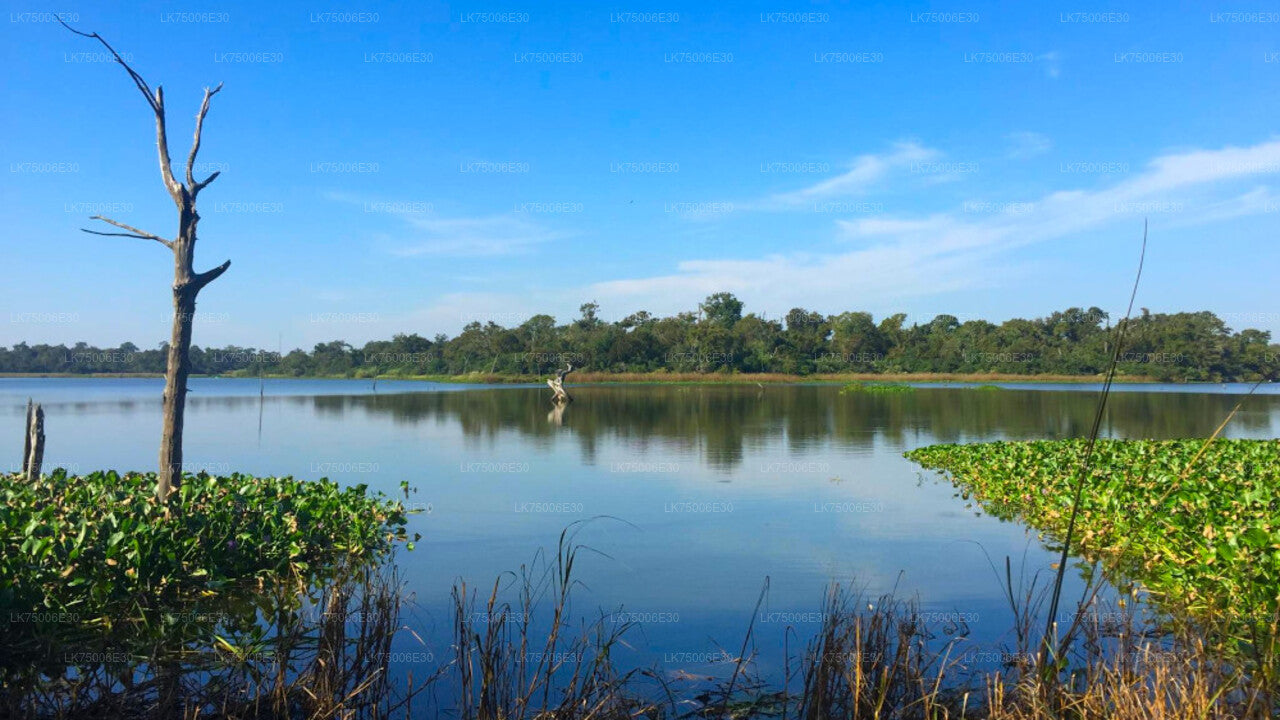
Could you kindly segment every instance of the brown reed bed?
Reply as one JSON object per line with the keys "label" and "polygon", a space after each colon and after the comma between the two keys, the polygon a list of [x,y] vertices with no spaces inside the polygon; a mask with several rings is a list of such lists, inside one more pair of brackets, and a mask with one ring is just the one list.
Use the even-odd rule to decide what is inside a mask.
{"label": "brown reed bed", "polygon": [[[1215,639],[1213,630],[1165,615],[1143,615],[1134,597],[1105,603],[1096,590],[1085,593],[1074,612],[1072,642],[1049,679],[1038,663],[1039,638],[1033,629],[1041,624],[1052,587],[1006,575],[1013,620],[1007,643],[983,648],[972,642],[962,622],[939,638],[923,620],[918,600],[885,596],[871,599],[836,585],[822,604],[822,624],[802,650],[785,658],[785,678],[780,686],[760,678],[752,626],[747,627],[737,654],[727,654],[728,675],[707,686],[708,678],[675,667],[619,668],[614,659],[619,648],[627,647],[631,626],[571,615],[574,564],[582,547],[563,534],[554,561],[540,574],[523,568],[510,603],[497,582],[482,601],[462,583],[454,591],[455,629],[454,656],[442,671],[460,691],[433,714],[470,720],[620,720],[624,718],[774,718],[812,720],[879,718],[903,720],[1045,720],[1109,718],[1120,720],[1260,720],[1280,713],[1275,679]],[[532,617],[548,618],[549,625],[536,629]]]}

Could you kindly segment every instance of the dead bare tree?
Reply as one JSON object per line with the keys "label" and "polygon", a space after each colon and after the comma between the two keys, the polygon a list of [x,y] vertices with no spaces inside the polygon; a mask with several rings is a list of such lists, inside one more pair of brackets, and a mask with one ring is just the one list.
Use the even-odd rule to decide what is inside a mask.
{"label": "dead bare tree", "polygon": [[62,22],[65,28],[78,35],[96,40],[109,51],[146,99],[155,118],[160,169],[165,187],[177,207],[179,219],[178,233],[175,239],[168,239],[102,216],[91,217],[126,232],[103,232],[85,229],[89,233],[107,236],[117,236],[156,241],[172,251],[174,258],[173,304],[174,312],[168,353],[163,404],[163,424],[159,458],[158,498],[164,502],[182,480],[182,440],[187,381],[190,369],[189,352],[198,292],[228,269],[230,260],[206,272],[194,272],[193,263],[199,217],[196,207],[197,195],[220,175],[217,170],[199,182],[194,177],[195,162],[200,148],[203,124],[212,99],[223,87],[205,88],[203,100],[196,116],[194,137],[185,168],[185,184],[174,176],[169,151],[163,90],[159,85],[153,91],[143,78],[97,33],[81,32]]}
{"label": "dead bare tree", "polygon": [[554,393],[552,400],[557,406],[562,405],[572,401],[572,397],[563,389],[563,382],[567,376],[573,369],[572,363],[566,363],[566,368],[558,372],[556,378],[551,378],[547,379],[547,383]]}

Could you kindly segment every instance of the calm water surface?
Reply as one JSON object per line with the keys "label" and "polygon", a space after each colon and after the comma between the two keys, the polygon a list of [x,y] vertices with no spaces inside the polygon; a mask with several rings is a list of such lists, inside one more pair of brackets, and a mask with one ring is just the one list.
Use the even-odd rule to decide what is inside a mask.
{"label": "calm water surface", "polygon": [[[788,623],[800,637],[815,629],[826,586],[837,581],[878,594],[917,595],[942,634],[956,617],[965,619],[976,641],[1004,640],[1011,624],[991,562],[1010,556],[1030,574],[1047,571],[1054,558],[1025,527],[980,514],[949,487],[902,458],[903,451],[932,443],[1070,437],[1087,433],[1096,401],[1096,386],[1015,385],[987,393],[958,385],[923,387],[909,394],[839,396],[837,386],[596,386],[575,388],[576,402],[557,416],[545,387],[484,387],[393,381],[279,380],[257,380],[192,379],[186,422],[186,456],[191,465],[215,473],[285,474],[365,484],[395,496],[403,479],[418,491],[409,499],[428,511],[411,518],[410,531],[424,536],[414,552],[401,552],[398,562],[418,605],[409,620],[437,658],[446,657],[450,633],[449,590],[458,578],[487,591],[497,577],[532,561],[539,548],[551,549],[567,524],[590,518],[577,539],[602,553],[580,557],[578,613],[623,611],[641,624],[620,661],[698,667],[689,658],[738,647],[766,578],[770,586],[764,610],[755,617],[762,656],[776,656]],[[0,436],[14,441],[0,462],[16,465],[27,396],[46,408],[46,465],[84,472],[104,468],[152,470],[157,458],[161,379],[0,379]],[[1118,386],[1103,428],[1108,435],[1130,439],[1208,436],[1249,386]],[[1275,437],[1280,423],[1280,388],[1271,384],[1249,399],[1225,433],[1232,437]]]}

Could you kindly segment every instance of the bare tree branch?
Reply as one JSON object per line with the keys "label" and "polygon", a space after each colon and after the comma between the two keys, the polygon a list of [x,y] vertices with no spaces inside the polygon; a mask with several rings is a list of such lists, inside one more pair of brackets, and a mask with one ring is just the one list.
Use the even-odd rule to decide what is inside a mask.
{"label": "bare tree branch", "polygon": [[81,228],[81,231],[90,234],[105,236],[113,236],[128,237],[138,239],[152,239],[171,247],[170,243],[163,239],[129,233],[117,233],[96,231],[85,228]]}
{"label": "bare tree branch", "polygon": [[190,194],[194,197],[220,175],[220,171],[216,171],[203,181],[195,183],[194,185],[190,186]]}
{"label": "bare tree branch", "polygon": [[124,68],[140,92],[146,97],[155,117],[157,128],[157,142],[162,175],[166,188],[177,204],[181,204],[182,185],[173,177],[167,141],[166,121],[162,87],[159,86],[153,91],[143,78],[114,50],[110,44],[97,33],[87,33],[74,29],[58,17],[59,23],[68,30],[80,36],[95,39],[111,53],[116,62]]}
{"label": "bare tree branch", "polygon": [[566,368],[562,370],[557,373],[558,379],[559,381],[563,382],[566,377],[573,371],[573,367],[571,363],[566,363]]}
{"label": "bare tree branch", "polygon": [[98,220],[128,231],[127,233],[118,233],[102,232],[81,228],[84,232],[97,235],[131,237],[139,239],[147,239],[156,241],[164,245],[172,250],[174,246],[173,242],[154,234],[143,231],[133,227],[105,217],[95,215],[90,219]]}
{"label": "bare tree branch", "polygon": [[74,29],[61,19],[57,18],[59,23],[68,30],[78,35],[94,39],[101,43],[112,55],[116,61],[125,69],[139,90],[146,98],[153,111],[158,114],[162,113],[162,107],[157,104],[156,96],[142,77],[128,65],[109,43],[97,33],[87,33]]}
{"label": "bare tree branch", "polygon": [[167,139],[166,118],[162,86],[157,86],[155,93],[157,144],[162,175],[166,187],[177,204],[181,207],[183,188],[173,175]]}
{"label": "bare tree branch", "polygon": [[212,180],[212,177],[204,183],[197,184],[193,175],[194,164],[201,144],[203,122],[209,110],[211,98],[223,88],[220,82],[214,89],[205,88],[203,101],[197,115],[193,142],[186,166],[186,177],[187,185],[192,195],[194,195]]}
{"label": "bare tree branch", "polygon": [[195,290],[197,292],[206,285],[214,280],[222,274],[229,268],[231,261],[227,260],[222,264],[208,271],[195,274],[192,278],[191,283]]}

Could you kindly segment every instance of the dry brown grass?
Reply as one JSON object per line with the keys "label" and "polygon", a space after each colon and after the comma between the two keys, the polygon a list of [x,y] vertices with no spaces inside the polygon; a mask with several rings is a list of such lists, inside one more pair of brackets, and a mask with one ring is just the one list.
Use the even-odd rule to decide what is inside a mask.
{"label": "dry brown grass", "polygon": [[[575,634],[568,610],[576,546],[568,536],[542,583],[528,572],[515,605],[503,604],[496,584],[483,607],[489,623],[475,623],[474,598],[462,585],[456,588],[455,656],[449,670],[459,675],[461,690],[440,713],[470,720],[622,720],[626,718],[781,718],[785,720],[959,720],[1264,720],[1280,713],[1272,680],[1240,669],[1249,664],[1205,642],[1202,628],[1141,621],[1132,606],[1103,605],[1092,597],[1077,611],[1079,634],[1060,673],[1047,685],[1035,659],[1036,637],[1026,631],[1036,624],[1045,599],[1033,582],[1022,601],[1013,603],[1016,618],[1011,647],[981,648],[969,642],[967,627],[960,624],[938,638],[921,618],[918,603],[887,596],[870,601],[836,586],[826,599],[822,626],[800,655],[786,658],[787,678],[780,688],[756,676],[752,627],[748,627],[730,674],[711,687],[687,684],[695,675],[674,667],[617,670],[612,651],[626,643],[627,627],[587,621]],[[1004,661],[995,669],[972,662],[975,653],[993,649]],[[552,620],[539,632],[529,622],[540,600],[551,600],[541,615]],[[512,615],[518,622],[492,622]]]}

